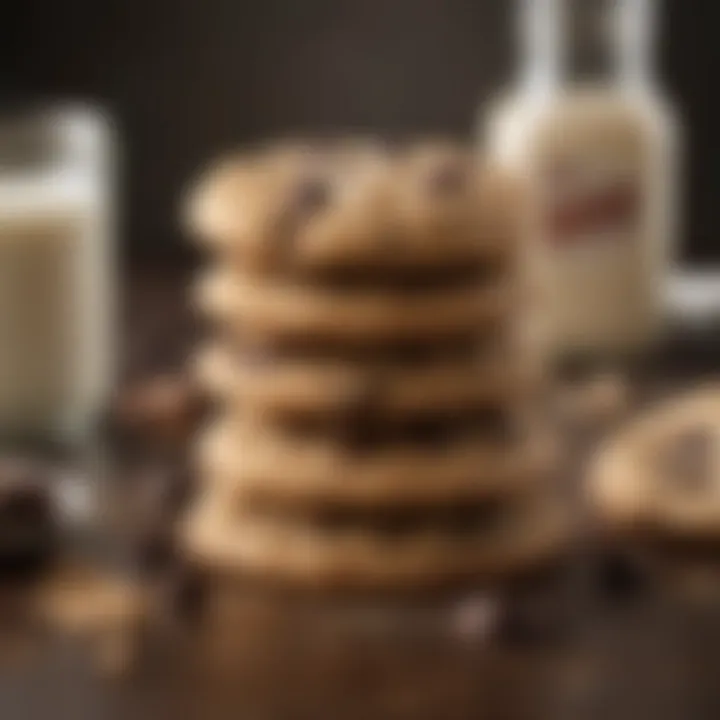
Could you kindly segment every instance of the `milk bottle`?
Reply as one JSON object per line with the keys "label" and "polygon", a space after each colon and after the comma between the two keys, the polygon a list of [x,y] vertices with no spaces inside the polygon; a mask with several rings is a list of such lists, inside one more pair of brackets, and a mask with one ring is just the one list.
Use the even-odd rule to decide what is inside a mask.
{"label": "milk bottle", "polygon": [[109,393],[113,375],[113,269],[110,232],[110,138],[104,117],[86,108],[65,108],[37,113],[22,113],[0,118],[0,437],[75,440],[88,433]]}
{"label": "milk bottle", "polygon": [[524,0],[520,14],[524,60],[519,86],[496,105],[484,127],[489,152],[497,161],[527,175],[531,194],[526,225],[529,247],[535,261],[550,352],[557,355],[623,356],[650,348],[663,332],[663,298],[674,247],[677,126],[655,84],[650,61],[654,6],[651,0]]}

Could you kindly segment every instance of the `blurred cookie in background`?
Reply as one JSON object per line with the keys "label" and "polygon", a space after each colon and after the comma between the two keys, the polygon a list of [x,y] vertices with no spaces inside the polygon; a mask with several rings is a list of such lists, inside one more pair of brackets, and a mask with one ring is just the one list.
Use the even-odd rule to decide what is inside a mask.
{"label": "blurred cookie in background", "polygon": [[603,530],[612,539],[636,550],[640,548],[661,576],[672,581],[669,586],[683,593],[720,597],[720,385],[707,385],[648,411],[619,431],[607,445],[599,450],[592,467],[588,485],[589,500]]}

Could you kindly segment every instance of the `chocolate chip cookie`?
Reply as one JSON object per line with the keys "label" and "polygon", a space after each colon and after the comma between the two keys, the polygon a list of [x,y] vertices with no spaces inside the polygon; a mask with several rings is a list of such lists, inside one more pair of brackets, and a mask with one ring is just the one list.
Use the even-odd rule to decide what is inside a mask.
{"label": "chocolate chip cookie", "polygon": [[458,438],[454,433],[442,444],[414,443],[387,443],[359,450],[324,434],[313,439],[261,425],[224,419],[211,426],[200,439],[197,456],[199,472],[209,486],[233,487],[238,498],[250,496],[280,505],[308,506],[314,503],[330,501],[340,505],[365,505],[374,506],[427,503],[514,495],[541,484],[556,468],[558,449],[549,434],[537,428],[504,442],[479,430]]}
{"label": "chocolate chip cookie", "polygon": [[590,497],[602,519],[615,529],[672,538],[720,542],[720,387],[708,386],[651,411],[621,431],[597,459],[589,487]]}
{"label": "chocolate chip cookie", "polygon": [[437,143],[408,148],[390,158],[371,143],[312,147],[299,143],[279,151],[261,150],[225,160],[206,173],[190,197],[187,223],[195,236],[207,240],[226,261],[254,272],[307,275],[378,282],[383,276],[433,276],[489,266],[515,253],[518,215],[515,211],[521,189],[515,181],[497,170],[482,168],[469,153],[451,144]]}
{"label": "chocolate chip cookie", "polygon": [[230,409],[239,407],[280,420],[298,418],[324,418],[333,422],[341,422],[353,416],[359,406],[370,407],[378,420],[399,420],[409,417],[443,417],[465,415],[487,406],[520,402],[532,391],[535,383],[532,362],[526,368],[512,362],[511,350],[498,343],[485,351],[481,348],[458,356],[450,353],[445,357],[399,361],[377,359],[363,364],[340,358],[309,358],[267,354],[259,358],[251,352],[233,351],[219,343],[198,354],[194,368],[199,379],[221,405]]}
{"label": "chocolate chip cookie", "polygon": [[386,529],[337,521],[328,525],[240,512],[218,493],[208,495],[190,519],[187,529],[188,550],[197,562],[223,571],[234,570],[248,575],[286,583],[329,589],[363,590],[382,589],[397,590],[439,586],[460,581],[493,584],[521,573],[527,573],[557,559],[566,546],[569,535],[568,515],[553,501],[533,498],[524,503],[512,504],[490,518],[481,510],[475,518],[466,514],[459,526],[450,520],[443,526],[390,526]]}

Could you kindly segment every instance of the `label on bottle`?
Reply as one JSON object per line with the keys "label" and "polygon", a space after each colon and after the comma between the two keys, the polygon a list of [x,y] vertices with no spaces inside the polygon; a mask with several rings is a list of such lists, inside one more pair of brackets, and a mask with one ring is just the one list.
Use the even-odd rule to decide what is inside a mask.
{"label": "label on bottle", "polygon": [[652,281],[647,262],[648,244],[646,219],[648,211],[644,166],[640,152],[621,154],[616,148],[598,143],[571,157],[548,157],[547,162],[540,165],[539,200],[539,229],[548,262],[548,297],[558,347],[614,350],[632,346],[647,334],[652,309],[649,305],[653,297]]}
{"label": "label on bottle", "polygon": [[580,161],[574,164],[566,162],[549,167],[542,175],[547,179],[543,184],[546,194],[543,201],[544,213],[544,236],[557,247],[578,246],[596,242],[628,242],[638,230],[641,211],[641,201],[637,173],[628,168],[596,168]]}

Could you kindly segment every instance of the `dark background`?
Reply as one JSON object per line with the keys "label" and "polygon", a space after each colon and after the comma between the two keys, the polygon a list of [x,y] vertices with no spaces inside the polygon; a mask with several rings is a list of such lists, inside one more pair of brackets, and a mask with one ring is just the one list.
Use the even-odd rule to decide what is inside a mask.
{"label": "dark background", "polygon": [[[175,220],[182,187],[205,160],[223,149],[262,137],[314,131],[446,132],[466,136],[475,121],[477,110],[511,79],[514,65],[513,0],[25,0],[0,16],[1,96],[90,98],[103,102],[115,115],[124,145],[123,197],[126,244],[133,254],[179,255],[183,242]],[[682,254],[695,261],[720,260],[720,242],[716,242],[716,190],[720,183],[720,163],[716,137],[720,121],[717,97],[718,39],[713,0],[666,0],[658,57],[664,85],[677,103],[686,127],[686,219]]]}

